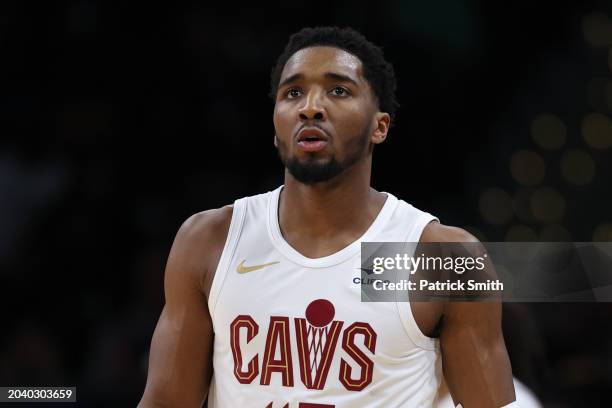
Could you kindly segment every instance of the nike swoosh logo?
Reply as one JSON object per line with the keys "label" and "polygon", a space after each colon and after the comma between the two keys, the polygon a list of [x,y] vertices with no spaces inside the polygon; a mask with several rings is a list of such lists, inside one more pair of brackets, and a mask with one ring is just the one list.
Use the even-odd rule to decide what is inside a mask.
{"label": "nike swoosh logo", "polygon": [[247,266],[244,265],[245,260],[244,260],[237,266],[236,270],[238,273],[243,274],[262,269],[268,266],[280,263],[279,261],[267,263],[259,265]]}

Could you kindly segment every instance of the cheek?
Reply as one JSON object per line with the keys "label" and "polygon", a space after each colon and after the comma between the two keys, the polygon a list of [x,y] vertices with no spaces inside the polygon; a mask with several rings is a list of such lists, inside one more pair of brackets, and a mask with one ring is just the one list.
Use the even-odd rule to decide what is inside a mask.
{"label": "cheek", "polygon": [[273,120],[276,131],[279,137],[283,137],[286,133],[291,127],[291,115],[289,109],[285,106],[277,106],[274,111]]}
{"label": "cheek", "polygon": [[361,136],[367,128],[369,128],[370,123],[366,117],[362,109],[358,107],[351,107],[353,108],[343,110],[338,112],[336,120],[336,129],[338,133],[344,135],[345,138],[350,139]]}

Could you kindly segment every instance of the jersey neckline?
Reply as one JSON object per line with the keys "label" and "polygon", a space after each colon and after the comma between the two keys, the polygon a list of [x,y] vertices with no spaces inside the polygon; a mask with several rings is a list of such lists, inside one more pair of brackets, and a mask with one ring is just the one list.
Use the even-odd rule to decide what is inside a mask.
{"label": "jersey neckline", "polygon": [[372,223],[362,236],[340,250],[332,254],[323,257],[315,258],[310,258],[305,256],[291,246],[283,237],[280,228],[278,216],[278,207],[280,195],[284,185],[282,185],[269,193],[268,202],[268,231],[272,242],[278,251],[295,263],[306,267],[315,268],[329,267],[344,262],[360,252],[361,246],[361,242],[369,241],[379,233],[389,220],[398,203],[398,199],[390,193],[384,192],[387,196],[385,203]]}

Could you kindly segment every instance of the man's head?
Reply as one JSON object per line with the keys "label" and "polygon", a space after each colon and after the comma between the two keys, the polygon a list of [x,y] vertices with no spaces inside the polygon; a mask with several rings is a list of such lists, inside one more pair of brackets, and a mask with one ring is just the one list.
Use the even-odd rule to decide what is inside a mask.
{"label": "man's head", "polygon": [[392,66],[384,58],[381,49],[369,42],[360,34],[349,28],[319,27],[306,28],[291,36],[290,40],[272,72],[270,94],[275,102],[274,116],[275,140],[281,159],[293,177],[306,184],[328,181],[361,160],[370,160],[373,146],[384,141],[398,105],[395,96],[395,78]]}

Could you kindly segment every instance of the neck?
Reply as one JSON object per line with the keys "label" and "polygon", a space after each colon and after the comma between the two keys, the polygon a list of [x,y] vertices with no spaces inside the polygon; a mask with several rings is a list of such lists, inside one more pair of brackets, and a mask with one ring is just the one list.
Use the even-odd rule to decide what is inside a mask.
{"label": "neck", "polygon": [[[300,251],[320,255],[327,250],[332,253],[360,237],[368,228],[377,216],[385,202],[386,196],[370,187],[371,159],[355,164],[330,181],[308,185],[299,182],[286,170],[285,175],[285,184],[280,197],[279,210],[279,225],[286,240]],[[314,245],[318,241],[321,245]]]}

